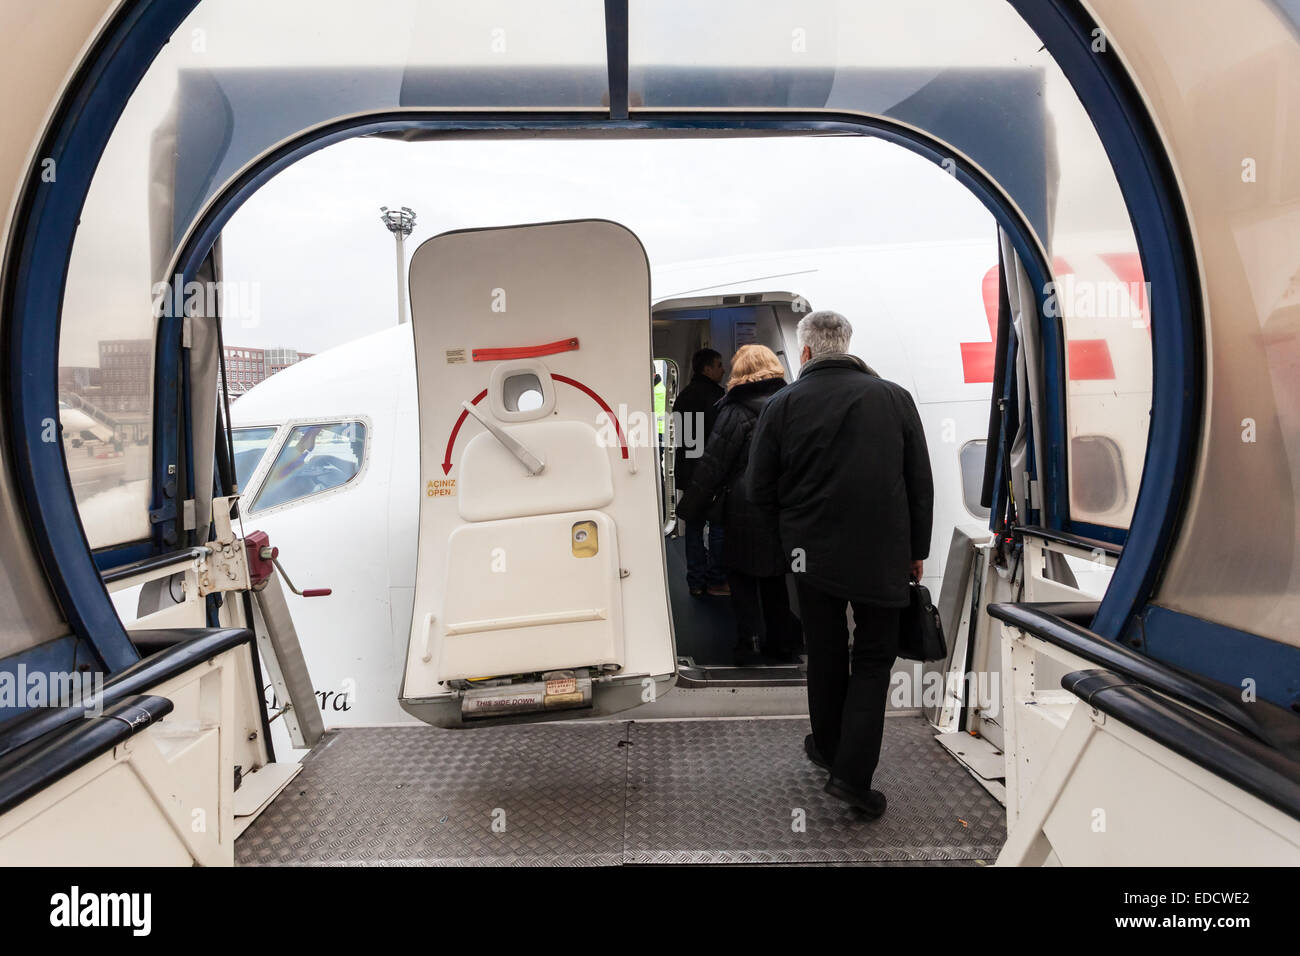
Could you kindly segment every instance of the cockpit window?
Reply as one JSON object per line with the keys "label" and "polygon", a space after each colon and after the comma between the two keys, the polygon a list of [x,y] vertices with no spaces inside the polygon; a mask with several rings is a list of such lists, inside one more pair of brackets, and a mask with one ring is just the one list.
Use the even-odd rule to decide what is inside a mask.
{"label": "cockpit window", "polygon": [[359,473],[364,459],[367,430],[363,423],[352,421],[339,423],[298,425],[291,430],[264,482],[251,511],[259,511],[289,503],[345,485]]}
{"label": "cockpit window", "polygon": [[237,486],[241,491],[245,489],[266,451],[268,445],[278,430],[276,426],[237,428],[232,430],[232,435]]}

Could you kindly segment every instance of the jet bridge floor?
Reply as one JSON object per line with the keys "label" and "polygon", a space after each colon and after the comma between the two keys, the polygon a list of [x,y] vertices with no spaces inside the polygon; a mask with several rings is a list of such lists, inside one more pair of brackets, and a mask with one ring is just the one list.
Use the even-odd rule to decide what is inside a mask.
{"label": "jet bridge floor", "polygon": [[546,724],[451,732],[422,727],[351,728],[331,733],[305,758],[303,771],[235,844],[238,864],[375,865],[598,865],[673,863],[991,863],[1005,839],[1003,808],[936,742],[927,721],[910,715],[888,718],[877,785],[889,796],[889,812],[870,824],[821,790],[827,774],[807,761],[801,748],[807,719],[754,719]]}

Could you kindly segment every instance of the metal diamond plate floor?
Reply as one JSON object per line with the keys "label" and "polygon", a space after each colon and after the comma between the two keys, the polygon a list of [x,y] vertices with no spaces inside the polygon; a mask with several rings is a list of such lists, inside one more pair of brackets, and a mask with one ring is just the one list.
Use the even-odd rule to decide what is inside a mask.
{"label": "metal diamond plate floor", "polygon": [[876,786],[889,797],[889,812],[870,823],[820,790],[827,775],[806,760],[801,747],[807,719],[552,724],[451,732],[422,727],[356,728],[333,732],[305,759],[303,771],[235,844],[240,865],[597,865],[671,863],[990,863],[1005,839],[1003,810],[936,741],[922,717],[888,718]]}

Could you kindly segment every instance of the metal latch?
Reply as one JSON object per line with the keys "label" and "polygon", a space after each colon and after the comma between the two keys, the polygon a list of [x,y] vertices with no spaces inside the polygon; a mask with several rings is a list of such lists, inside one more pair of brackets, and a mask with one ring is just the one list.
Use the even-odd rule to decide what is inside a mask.
{"label": "metal latch", "polygon": [[545,469],[545,462],[543,458],[530,450],[521,442],[505,431],[476,406],[467,401],[462,403],[462,407],[466,410],[513,455],[522,463],[530,476],[536,476]]}

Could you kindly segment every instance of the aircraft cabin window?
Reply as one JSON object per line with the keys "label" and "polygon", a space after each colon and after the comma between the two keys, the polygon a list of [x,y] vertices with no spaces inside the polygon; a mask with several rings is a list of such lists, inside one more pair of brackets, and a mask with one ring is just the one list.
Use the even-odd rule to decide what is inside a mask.
{"label": "aircraft cabin window", "polygon": [[340,487],[348,483],[360,472],[364,458],[367,435],[366,425],[351,421],[337,423],[300,425],[293,428],[280,450],[250,511],[259,511],[286,504]]}
{"label": "aircraft cabin window", "polygon": [[1084,510],[1090,514],[1103,515],[1122,507],[1128,502],[1123,457],[1117,443],[1109,437],[1096,435],[1074,437],[1070,444],[1070,494],[1075,510]]}
{"label": "aircraft cabin window", "polygon": [[990,515],[990,509],[980,504],[984,475],[987,441],[980,439],[966,442],[959,451],[959,463],[961,474],[964,505],[969,513],[978,518],[987,519]]}
{"label": "aircraft cabin window", "polygon": [[237,487],[242,491],[246,488],[249,481],[263,457],[269,444],[278,430],[277,426],[234,428],[232,434]]}
{"label": "aircraft cabin window", "polygon": [[512,412],[521,412],[534,411],[542,406],[544,399],[542,384],[536,375],[530,372],[526,372],[508,376],[502,384],[502,402],[506,410]]}

